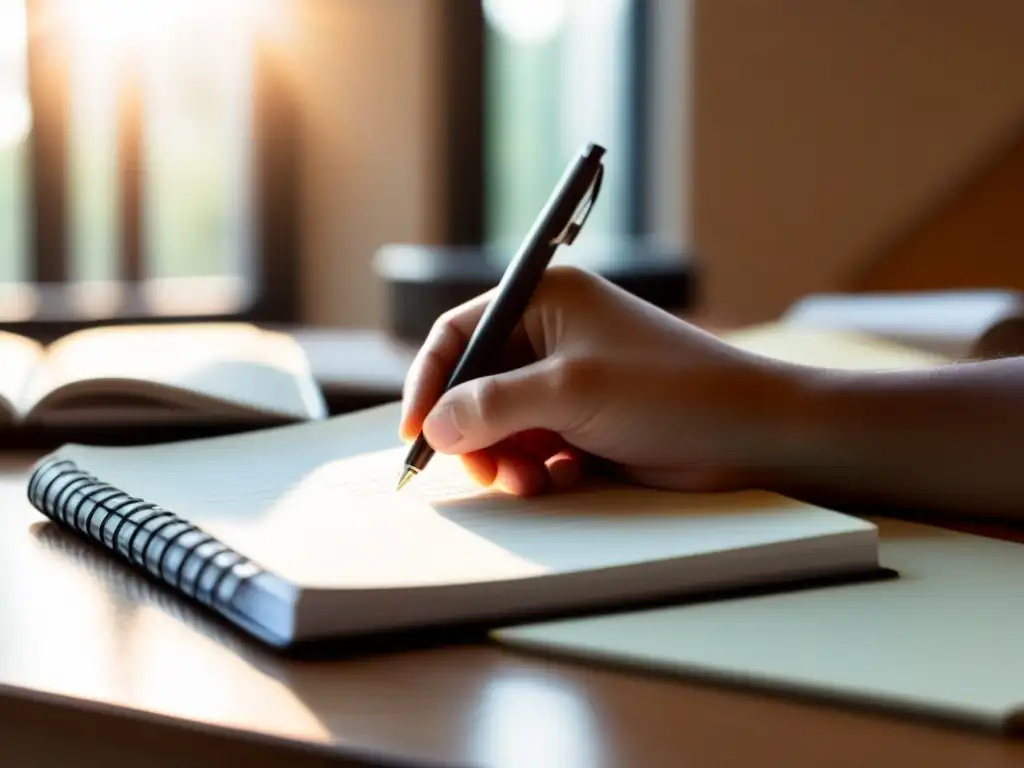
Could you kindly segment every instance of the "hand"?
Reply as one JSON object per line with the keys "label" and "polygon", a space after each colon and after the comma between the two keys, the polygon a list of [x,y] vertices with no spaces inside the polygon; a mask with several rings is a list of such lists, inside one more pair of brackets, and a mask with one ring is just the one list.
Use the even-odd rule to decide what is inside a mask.
{"label": "hand", "polygon": [[596,464],[638,484],[685,490],[718,490],[736,488],[754,482],[757,468],[780,447],[776,428],[791,372],[781,364],[741,351],[623,291],[597,276],[572,268],[550,267],[502,357],[498,373],[463,384],[442,395],[443,387],[494,292],[482,295],[440,317],[411,366],[403,395],[402,438],[411,442],[421,430],[436,452],[459,455],[473,478],[483,486],[496,484],[510,492],[524,495],[572,487]]}

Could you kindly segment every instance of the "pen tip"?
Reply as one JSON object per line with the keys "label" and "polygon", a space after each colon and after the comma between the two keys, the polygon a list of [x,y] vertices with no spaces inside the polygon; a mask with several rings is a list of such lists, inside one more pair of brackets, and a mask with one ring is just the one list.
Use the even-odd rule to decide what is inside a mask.
{"label": "pen tip", "polygon": [[397,484],[396,491],[401,491],[404,486],[415,476],[416,472],[411,468],[406,468]]}

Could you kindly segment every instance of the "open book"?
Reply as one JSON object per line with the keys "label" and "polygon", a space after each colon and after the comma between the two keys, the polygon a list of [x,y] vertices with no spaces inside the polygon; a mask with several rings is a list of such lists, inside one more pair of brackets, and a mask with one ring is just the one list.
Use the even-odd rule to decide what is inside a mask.
{"label": "open book", "polygon": [[876,526],[860,519],[761,492],[697,495],[601,484],[570,493],[523,499],[474,487],[454,460],[441,456],[400,494],[394,490],[406,449],[396,438],[400,410],[393,404],[338,417],[239,434],[142,447],[65,446],[39,461],[30,480],[27,497],[42,514],[278,648],[375,633],[508,622],[750,587],[773,587],[819,577],[856,578],[880,573]]}
{"label": "open book", "polygon": [[1024,353],[1024,295],[1017,291],[959,289],[909,292],[874,292],[810,294],[793,303],[778,321],[785,328],[862,334],[953,358],[993,357]]}
{"label": "open book", "polygon": [[242,322],[98,327],[72,333],[46,346],[16,334],[0,333],[0,425],[31,424],[58,426],[253,421],[291,421],[325,418],[327,409],[302,348],[287,335],[266,331]]}

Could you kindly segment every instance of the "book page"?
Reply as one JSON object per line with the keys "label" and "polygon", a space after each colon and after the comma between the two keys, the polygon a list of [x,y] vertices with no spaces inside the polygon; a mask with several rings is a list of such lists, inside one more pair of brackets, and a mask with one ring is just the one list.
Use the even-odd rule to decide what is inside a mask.
{"label": "book page", "polygon": [[838,330],[795,327],[774,323],[768,323],[749,327],[720,335],[723,340],[734,346],[759,355],[795,364],[841,369],[888,370],[928,368],[951,362],[947,357],[862,333]]}
{"label": "book page", "polygon": [[972,351],[980,340],[996,326],[1019,315],[1024,308],[1024,294],[1014,290],[984,289],[952,289],[896,292],[814,293],[798,298],[779,319],[786,327],[861,333],[928,350],[956,359],[965,359],[977,356]]}
{"label": "book page", "polygon": [[350,452],[367,426],[351,418],[341,418],[226,438],[137,449],[69,448],[67,454],[101,479],[184,517],[297,586],[344,589],[416,587],[514,579],[603,568],[788,542],[840,533],[873,530],[868,523],[765,493],[700,495],[661,492],[635,487],[593,487],[576,492],[526,499],[480,489],[471,483],[455,459],[439,456],[399,494],[395,489],[407,448],[370,446],[354,455]]}
{"label": "book page", "polygon": [[44,370],[32,383],[30,398],[35,408],[58,408],[62,399],[82,395],[162,395],[171,402],[195,407],[205,400],[295,418],[322,418],[327,410],[302,349],[290,337],[241,323],[203,323],[197,324],[114,326],[80,331],[55,342],[47,351]]}
{"label": "book page", "polygon": [[27,409],[26,404],[30,382],[41,361],[44,347],[34,340],[8,332],[0,332],[0,421],[7,422],[20,421]]}

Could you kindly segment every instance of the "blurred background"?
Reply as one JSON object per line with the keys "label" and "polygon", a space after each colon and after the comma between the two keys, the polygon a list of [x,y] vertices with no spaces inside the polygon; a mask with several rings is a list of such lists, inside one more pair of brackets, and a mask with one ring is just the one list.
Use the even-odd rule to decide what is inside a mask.
{"label": "blurred background", "polygon": [[572,156],[591,139],[609,148],[609,172],[602,198],[578,246],[569,255],[681,314],[738,324],[770,319],[808,293],[1024,286],[1024,5],[1016,0],[873,0],[811,4],[789,0],[0,0],[0,328],[43,336],[98,322],[181,318],[243,318],[274,325],[387,330],[401,324],[423,328],[439,310],[496,278]]}

